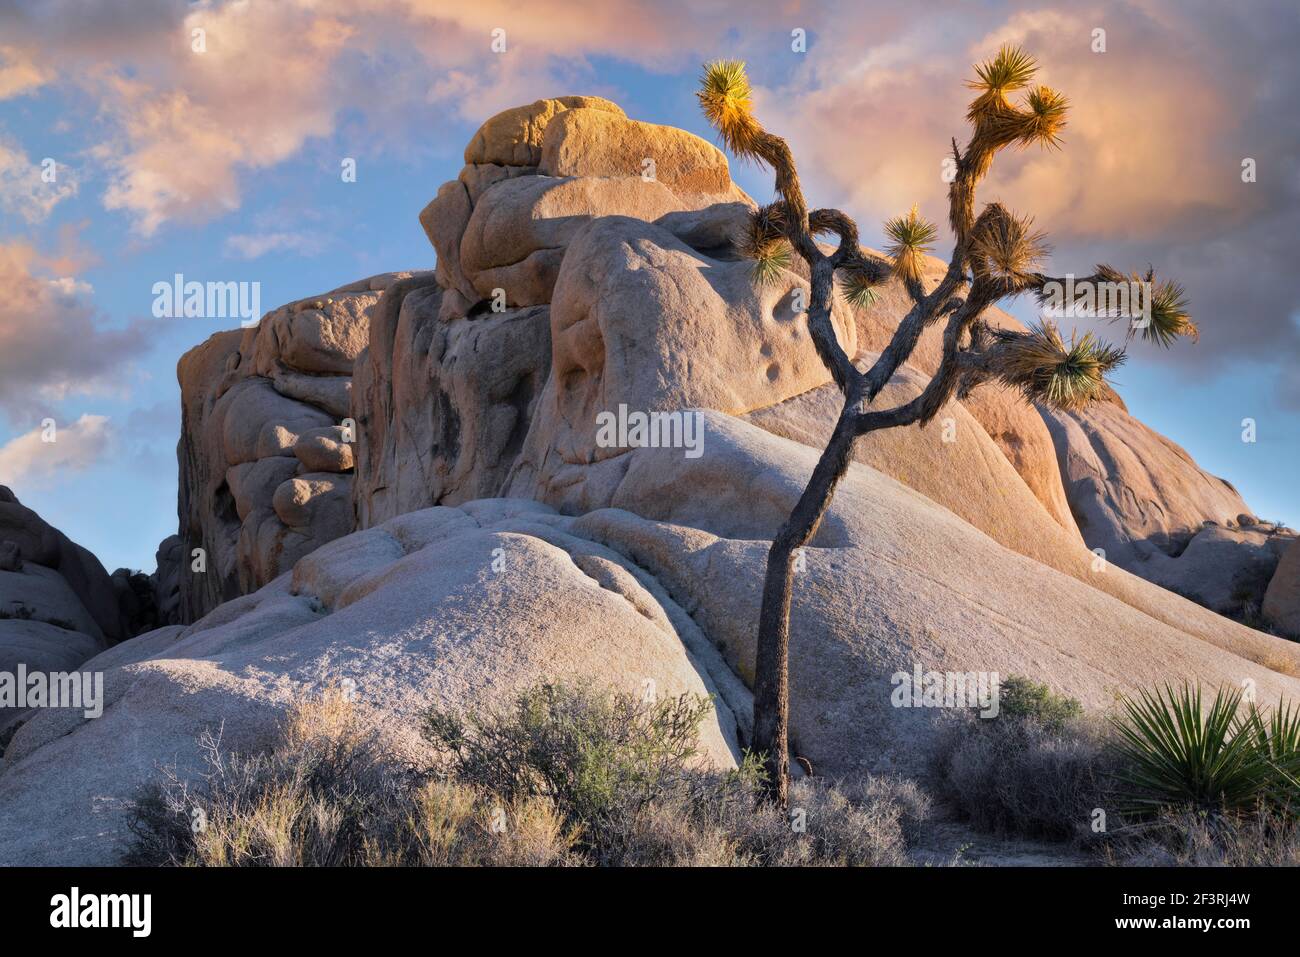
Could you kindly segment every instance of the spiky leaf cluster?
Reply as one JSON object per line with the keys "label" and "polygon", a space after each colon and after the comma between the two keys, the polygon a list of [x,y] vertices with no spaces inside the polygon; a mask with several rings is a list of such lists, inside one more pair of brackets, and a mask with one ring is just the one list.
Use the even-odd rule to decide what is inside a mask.
{"label": "spiky leaf cluster", "polygon": [[1024,289],[1034,281],[1039,264],[1049,251],[1044,232],[1032,229],[1032,217],[1020,216],[993,202],[985,210],[976,223],[970,238],[969,261],[974,276],[990,285],[998,295],[1011,295]]}
{"label": "spiky leaf cluster", "polygon": [[998,379],[1019,390],[1030,400],[1064,410],[1080,408],[1097,398],[1104,388],[1106,375],[1125,360],[1124,350],[1098,340],[1091,332],[1066,344],[1056,327],[1045,319],[1025,332],[997,329],[993,334],[995,341],[989,352],[991,370]]}
{"label": "spiky leaf cluster", "polygon": [[700,89],[696,94],[706,119],[719,133],[728,149],[739,157],[754,157],[762,128],[753,115],[751,90],[743,61],[733,60],[716,60],[706,64],[700,82]]}
{"label": "spiky leaf cluster", "polygon": [[893,218],[885,222],[884,229],[890,241],[884,252],[892,259],[894,273],[905,280],[918,282],[923,274],[925,256],[933,246],[938,234],[937,227],[920,217],[915,204],[907,215]]}
{"label": "spiky leaf cluster", "polygon": [[753,263],[751,275],[754,282],[759,285],[766,285],[776,281],[792,262],[792,250],[785,237],[786,223],[784,209],[778,202],[760,208],[751,215],[735,240],[738,252]]}

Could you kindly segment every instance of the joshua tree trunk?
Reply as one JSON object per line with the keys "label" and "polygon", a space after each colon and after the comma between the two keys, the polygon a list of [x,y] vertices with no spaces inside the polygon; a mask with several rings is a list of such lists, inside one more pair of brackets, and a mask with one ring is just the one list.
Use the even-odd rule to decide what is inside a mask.
{"label": "joshua tree trunk", "polygon": [[788,668],[790,633],[790,615],[794,576],[793,555],[813,538],[830,503],[835,488],[847,470],[855,437],[854,424],[847,407],[796,506],[776,536],[769,551],[760,612],[754,690],[754,716],[752,750],[764,755],[768,795],[783,808],[788,804],[789,756],[788,725]]}
{"label": "joshua tree trunk", "polygon": [[[782,806],[788,804],[790,619],[794,580],[793,554],[812,540],[848,467],[855,440],[871,431],[929,422],[949,400],[990,379],[1020,390],[1027,398],[1063,409],[1082,407],[1102,393],[1106,374],[1124,359],[1124,351],[1098,342],[1089,334],[1067,345],[1047,320],[1029,331],[993,329],[979,319],[984,309],[1001,299],[1028,292],[1058,308],[1081,303],[1097,283],[1129,279],[1107,265],[1084,279],[1051,278],[1036,270],[1047,250],[1042,233],[1031,230],[1031,221],[994,202],[975,215],[975,192],[998,151],[1011,145],[1057,147],[1067,112],[1067,98],[1044,86],[1028,87],[1037,67],[1033,59],[1016,47],[1003,47],[993,59],[977,67],[976,96],[967,114],[973,133],[963,151],[952,141],[955,175],[949,186],[949,220],[955,243],[946,274],[928,294],[923,283],[925,257],[938,233],[915,210],[884,225],[891,242],[885,257],[859,248],[857,225],[837,209],[808,209],[789,147],[783,139],[766,131],[752,114],[750,89],[743,62],[720,61],[707,65],[698,97],[705,114],[735,154],[767,164],[774,172],[778,200],[755,211],[738,241],[741,252],[753,260],[756,282],[788,282],[792,251],[809,269],[808,329],[816,351],[845,400],[841,415],[804,491],[770,547],[765,575],[756,652],[752,751],[765,760],[768,796]],[[913,305],[871,368],[861,372],[836,338],[831,307],[837,277],[850,306],[865,306],[874,288],[891,277],[900,279]],[[947,315],[940,365],[921,394],[897,407],[876,411],[869,406],[913,352],[924,330]],[[1162,345],[1198,334],[1188,315],[1181,286],[1168,280],[1155,287],[1142,337]],[[832,234],[840,238],[835,252],[826,254],[813,237]],[[1013,104],[1007,94],[1027,89],[1023,105]],[[1061,289],[1073,289],[1074,302],[1062,301]]]}

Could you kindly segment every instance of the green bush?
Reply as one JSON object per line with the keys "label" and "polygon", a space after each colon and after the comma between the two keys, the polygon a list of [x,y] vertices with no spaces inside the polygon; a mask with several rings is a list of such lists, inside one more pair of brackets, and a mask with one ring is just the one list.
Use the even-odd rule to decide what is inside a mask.
{"label": "green bush", "polygon": [[521,693],[510,708],[497,713],[462,715],[434,709],[425,716],[424,737],[448,758],[448,771],[459,780],[507,798],[534,796],[551,800],[588,833],[598,833],[613,818],[638,811],[680,784],[689,760],[695,756],[700,724],[712,710],[711,700],[687,695],[651,703],[626,693],[602,694],[588,687],[543,684]]}
{"label": "green bush", "polygon": [[1037,683],[1025,677],[1012,675],[1000,683],[999,714],[1014,718],[1033,718],[1051,730],[1060,730],[1069,722],[1079,718],[1083,715],[1083,709],[1079,701],[1073,698],[1057,695],[1044,684]]}

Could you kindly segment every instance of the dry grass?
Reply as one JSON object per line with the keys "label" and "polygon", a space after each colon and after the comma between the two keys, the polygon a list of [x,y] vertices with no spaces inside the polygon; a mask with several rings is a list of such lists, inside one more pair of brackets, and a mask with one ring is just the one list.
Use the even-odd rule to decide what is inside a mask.
{"label": "dry grass", "polygon": [[1147,826],[1127,831],[1105,850],[1104,861],[1113,866],[1248,867],[1300,867],[1300,822],[1261,810],[1245,816],[1221,816],[1189,812],[1169,812]]}
{"label": "dry grass", "polygon": [[190,781],[171,770],[141,792],[135,801],[129,862],[150,865],[233,866],[690,866],[907,865],[907,841],[930,812],[927,797],[910,782],[870,776],[854,782],[798,781],[792,791],[793,819],[759,800],[761,764],[752,758],[731,773],[703,769],[691,763],[698,725],[707,708],[685,699],[654,704],[592,690],[540,686],[522,694],[512,710],[463,718],[430,713],[430,734],[448,750],[442,767],[412,768],[387,752],[361,711],[333,691],[292,708],[266,752],[245,756],[228,753],[215,733],[200,738],[205,773]]}
{"label": "dry grass", "polygon": [[131,826],[136,838],[128,862],[148,865],[231,866],[566,865],[579,862],[573,850],[577,838],[550,802],[535,797],[505,801],[459,782],[432,780],[387,754],[362,714],[342,695],[332,691],[302,702],[290,711],[269,751],[248,756],[227,753],[218,734],[207,733],[198,741],[205,771],[193,784],[169,770],[137,797]]}

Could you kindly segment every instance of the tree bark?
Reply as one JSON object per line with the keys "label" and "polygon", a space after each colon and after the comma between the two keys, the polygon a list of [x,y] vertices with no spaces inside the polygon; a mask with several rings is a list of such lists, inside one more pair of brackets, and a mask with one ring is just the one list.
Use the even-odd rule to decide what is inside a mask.
{"label": "tree bark", "polygon": [[795,508],[774,539],[769,552],[760,612],[754,687],[754,711],[752,752],[763,755],[767,797],[784,809],[788,808],[789,766],[788,713],[788,670],[793,573],[792,554],[811,540],[827,510],[835,488],[847,470],[856,434],[852,402],[848,402]]}

